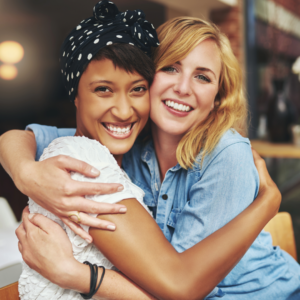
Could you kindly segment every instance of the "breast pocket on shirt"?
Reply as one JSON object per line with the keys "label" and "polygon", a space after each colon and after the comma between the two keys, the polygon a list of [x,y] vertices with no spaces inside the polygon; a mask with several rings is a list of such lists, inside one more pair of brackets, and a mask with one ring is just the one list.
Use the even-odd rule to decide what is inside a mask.
{"label": "breast pocket on shirt", "polygon": [[182,211],[182,209],[178,208],[173,208],[170,213],[169,217],[168,218],[167,224],[168,226],[173,228],[174,229],[176,225],[177,221],[178,218]]}

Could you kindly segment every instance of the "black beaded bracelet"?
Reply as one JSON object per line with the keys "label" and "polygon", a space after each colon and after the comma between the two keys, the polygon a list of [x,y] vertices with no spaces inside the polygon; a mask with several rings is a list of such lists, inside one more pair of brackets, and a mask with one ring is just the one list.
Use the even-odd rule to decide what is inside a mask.
{"label": "black beaded bracelet", "polygon": [[90,285],[90,292],[87,294],[80,293],[83,299],[90,299],[96,294],[100,287],[104,277],[105,271],[105,267],[103,266],[98,266],[104,270],[103,271],[98,285],[97,287],[96,287],[98,276],[98,267],[96,264],[91,264],[90,262],[86,261],[83,263],[87,265],[90,267],[91,274]]}

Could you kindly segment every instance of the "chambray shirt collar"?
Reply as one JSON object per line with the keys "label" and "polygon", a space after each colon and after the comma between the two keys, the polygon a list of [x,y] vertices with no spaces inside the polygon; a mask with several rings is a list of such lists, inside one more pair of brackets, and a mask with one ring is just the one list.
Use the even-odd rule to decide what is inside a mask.
{"label": "chambray shirt collar", "polygon": [[[141,160],[147,164],[149,168],[152,177],[154,174],[159,176],[159,168],[157,158],[155,152],[153,140],[151,138],[146,144],[141,153]],[[171,168],[167,171],[175,172],[181,169],[183,169],[182,168],[178,162],[174,167]],[[196,160],[201,163],[201,153],[197,156]],[[198,167],[199,163],[195,165],[196,169]]]}

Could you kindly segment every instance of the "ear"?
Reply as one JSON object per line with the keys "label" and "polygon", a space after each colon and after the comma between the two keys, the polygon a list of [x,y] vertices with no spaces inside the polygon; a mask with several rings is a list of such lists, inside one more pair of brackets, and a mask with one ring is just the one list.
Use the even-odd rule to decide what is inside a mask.
{"label": "ear", "polygon": [[78,109],[78,97],[77,95],[74,101],[74,103],[77,109]]}
{"label": "ear", "polygon": [[213,108],[218,108],[220,105],[220,96],[218,92],[217,94],[213,103],[212,102],[212,106],[211,110],[215,109]]}

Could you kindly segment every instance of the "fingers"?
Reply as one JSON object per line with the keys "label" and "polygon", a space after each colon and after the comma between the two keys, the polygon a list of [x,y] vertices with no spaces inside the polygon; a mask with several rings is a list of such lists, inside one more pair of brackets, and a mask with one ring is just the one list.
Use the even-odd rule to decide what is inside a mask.
{"label": "fingers", "polygon": [[24,224],[23,221],[15,231],[15,233],[20,242],[22,242],[24,239],[26,235],[26,232],[24,226]]}
{"label": "fingers", "polygon": [[23,211],[22,216],[22,221],[23,221],[21,225],[23,224],[25,232],[27,232],[29,228],[30,225],[28,224],[30,223],[28,217],[29,213],[30,215],[29,208],[30,207],[26,206]]}
{"label": "fingers", "polygon": [[[80,224],[84,225],[105,230],[109,230],[113,231],[117,228],[116,227],[113,223],[105,220],[102,220],[98,218],[92,217],[82,212],[79,212],[80,222]],[[62,221],[76,234],[90,243],[93,241],[92,237],[78,224],[78,220],[77,215],[76,217],[77,212],[70,212],[70,214],[75,214],[73,215],[72,215],[68,218],[62,218]]]}
{"label": "fingers", "polygon": [[22,254],[23,249],[21,244],[19,240],[18,244],[18,248],[20,253]]}
{"label": "fingers", "polygon": [[[116,229],[116,225],[111,222],[94,217],[88,215],[82,212],[79,213],[80,219],[80,224],[101,229],[110,230],[112,231]],[[69,218],[70,219],[74,222],[77,223],[78,219],[75,215],[74,215]]]}
{"label": "fingers", "polygon": [[57,156],[57,160],[60,167],[65,169],[69,171],[72,171],[80,173],[88,177],[96,177],[100,175],[100,174],[99,170],[98,170],[92,166],[82,161],[78,160],[77,159],[62,155],[58,155],[60,156]]}
{"label": "fingers", "polygon": [[67,218],[63,217],[62,220],[73,232],[85,240],[89,243],[92,243],[93,241],[92,237],[79,225],[75,223]]}
{"label": "fingers", "polygon": [[[88,213],[99,214],[108,214],[125,213],[127,210],[126,206],[118,204],[112,204],[100,202],[95,202],[95,201],[80,197],[70,199],[68,203],[68,207],[69,211],[79,211]],[[64,215],[67,216],[69,215]]]}
{"label": "fingers", "polygon": [[106,194],[110,194],[119,192],[123,190],[123,186],[121,184],[111,183],[102,183],[82,182],[71,180],[65,188],[65,194],[69,196],[76,195],[93,195]]}
{"label": "fingers", "polygon": [[25,228],[26,232],[29,230],[33,230],[33,228],[40,229],[46,233],[48,233],[53,230],[62,229],[57,223],[50,219],[40,214],[29,214],[26,212],[24,213],[23,214],[23,221]]}
{"label": "fingers", "polygon": [[257,153],[257,151],[252,148],[251,147],[254,163],[257,167],[257,164],[265,162],[263,158]]}

